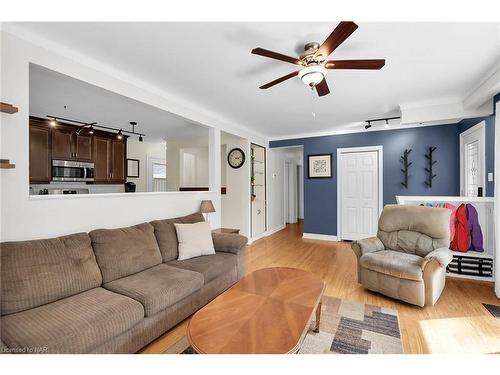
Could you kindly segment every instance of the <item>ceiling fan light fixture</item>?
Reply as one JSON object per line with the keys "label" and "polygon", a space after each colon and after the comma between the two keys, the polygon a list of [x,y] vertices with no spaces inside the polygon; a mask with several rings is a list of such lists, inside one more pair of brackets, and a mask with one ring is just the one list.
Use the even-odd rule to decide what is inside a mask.
{"label": "ceiling fan light fixture", "polygon": [[327,73],[327,69],[321,65],[311,65],[313,66],[308,66],[299,71],[298,76],[306,85],[311,86],[315,86],[321,82],[325,77]]}

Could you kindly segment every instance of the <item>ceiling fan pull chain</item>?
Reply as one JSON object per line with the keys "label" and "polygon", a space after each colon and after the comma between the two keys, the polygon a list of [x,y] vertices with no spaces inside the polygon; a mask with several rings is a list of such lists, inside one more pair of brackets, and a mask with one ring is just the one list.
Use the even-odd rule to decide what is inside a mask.
{"label": "ceiling fan pull chain", "polygon": [[313,86],[311,86],[311,114],[314,120],[315,119],[316,119],[315,105],[316,101],[315,87]]}

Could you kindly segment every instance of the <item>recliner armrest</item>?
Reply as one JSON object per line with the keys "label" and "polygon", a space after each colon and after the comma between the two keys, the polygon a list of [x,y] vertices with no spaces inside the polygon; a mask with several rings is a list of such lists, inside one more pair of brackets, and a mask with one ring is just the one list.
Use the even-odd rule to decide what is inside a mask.
{"label": "recliner armrest", "polygon": [[214,245],[216,252],[226,252],[236,254],[247,244],[248,240],[245,236],[233,233],[212,233],[212,237]]}
{"label": "recliner armrest", "polygon": [[352,242],[351,247],[356,255],[358,259],[363,255],[367,253],[370,253],[383,250],[385,249],[385,247],[381,240],[377,237],[368,238]]}
{"label": "recliner armrest", "polygon": [[441,267],[445,267],[451,262],[453,257],[451,251],[447,248],[443,247],[441,248],[435,249],[435,250],[427,254],[422,260],[420,264],[420,267],[424,270],[427,264],[432,261],[434,260],[438,262],[438,263]]}

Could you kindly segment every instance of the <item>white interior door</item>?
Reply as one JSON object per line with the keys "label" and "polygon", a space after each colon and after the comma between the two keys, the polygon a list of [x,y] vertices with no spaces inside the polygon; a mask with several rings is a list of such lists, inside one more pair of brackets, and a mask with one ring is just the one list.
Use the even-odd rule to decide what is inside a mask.
{"label": "white interior door", "polygon": [[483,197],[485,194],[485,134],[484,122],[482,122],[477,125],[460,134],[461,177],[461,195],[464,196],[473,197],[478,196],[478,190],[481,186],[483,190]]}
{"label": "white interior door", "polygon": [[352,152],[340,152],[339,168],[340,194],[339,198],[340,206],[340,226],[341,230],[340,235],[342,240],[356,240],[373,236],[376,234],[377,230],[381,199],[380,192],[380,183],[381,175],[379,159],[381,156],[377,150],[368,150],[370,151]]}

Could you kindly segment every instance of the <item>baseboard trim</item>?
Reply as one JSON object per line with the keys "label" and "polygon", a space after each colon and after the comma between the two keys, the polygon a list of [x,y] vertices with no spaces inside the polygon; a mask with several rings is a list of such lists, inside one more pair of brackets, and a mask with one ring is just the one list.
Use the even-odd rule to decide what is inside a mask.
{"label": "baseboard trim", "polygon": [[305,239],[321,240],[328,241],[338,241],[338,237],[334,235],[330,235],[311,233],[303,233],[303,236],[301,236]]}
{"label": "baseboard trim", "polygon": [[276,233],[286,228],[286,226],[285,224],[277,228],[270,230],[259,235],[255,237],[251,238],[248,239],[248,244],[252,244],[255,241],[259,240],[259,239],[267,237]]}
{"label": "baseboard trim", "polygon": [[286,226],[284,223],[283,225],[274,229],[270,230],[266,233],[266,236],[269,236],[278,232],[285,229],[286,227]]}

